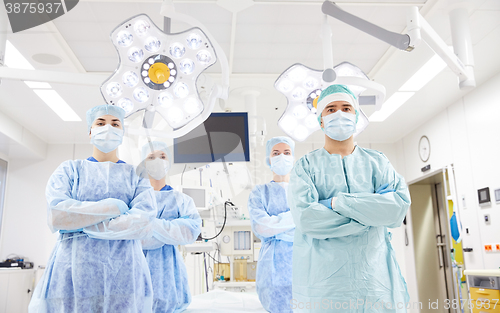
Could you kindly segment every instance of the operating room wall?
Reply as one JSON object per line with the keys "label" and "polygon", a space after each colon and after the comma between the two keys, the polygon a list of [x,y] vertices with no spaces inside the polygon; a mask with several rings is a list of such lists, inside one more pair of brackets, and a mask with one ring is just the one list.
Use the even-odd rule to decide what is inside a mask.
{"label": "operating room wall", "polygon": [[45,189],[49,177],[62,162],[69,159],[86,158],[92,153],[92,145],[84,145],[63,144],[59,145],[48,145],[46,158],[42,161],[36,160],[9,158],[8,177],[4,210],[0,249],[0,259],[4,259],[11,254],[22,256],[35,263],[35,266],[46,265],[48,259],[57,239],[57,234],[52,234],[47,225]]}
{"label": "operating room wall", "polygon": [[[487,252],[483,249],[485,244],[494,243],[500,243],[500,204],[495,202],[494,189],[500,188],[500,165],[497,158],[500,153],[500,124],[498,120],[500,113],[500,88],[500,74],[497,74],[471,92],[454,103],[399,141],[397,145],[403,147],[399,158],[404,160],[404,164],[407,181],[416,181],[426,175],[419,170],[428,163],[433,171],[453,163],[456,183],[456,205],[463,227],[463,248],[473,248],[473,252],[464,253],[464,260],[466,269],[494,269],[500,266],[500,252]],[[425,163],[420,160],[418,154],[418,145],[420,138],[425,135],[429,138],[431,147],[430,159]],[[489,186],[492,200],[489,205],[482,206],[478,204],[477,190]],[[490,223],[484,223],[484,214],[490,214]]]}

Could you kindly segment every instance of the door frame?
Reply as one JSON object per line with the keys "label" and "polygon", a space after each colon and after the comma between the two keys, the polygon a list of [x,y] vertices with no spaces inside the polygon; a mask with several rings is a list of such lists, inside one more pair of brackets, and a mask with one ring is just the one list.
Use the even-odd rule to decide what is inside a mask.
{"label": "door frame", "polygon": [[[431,194],[432,196],[433,208],[439,216],[441,223],[441,231],[445,236],[445,240],[441,242],[444,244],[444,257],[443,261],[445,266],[445,274],[446,292],[450,301],[455,300],[459,301],[460,297],[457,293],[455,286],[457,284],[456,277],[453,272],[451,256],[451,250],[453,246],[452,242],[451,231],[448,214],[449,210],[448,199],[450,199],[447,192],[450,187],[451,198],[455,204],[456,202],[456,190],[451,190],[451,189],[455,187],[454,181],[448,184],[446,175],[448,174],[448,179],[454,179],[454,172],[450,176],[449,172],[453,170],[453,164],[448,165],[448,166],[434,170],[421,177],[408,182],[408,186],[416,184],[425,185],[430,185],[432,190]],[[436,184],[441,184],[441,187],[439,191],[441,199],[438,199]],[[449,313],[458,313],[462,310],[454,309],[450,306]],[[445,228],[441,218],[446,217]],[[438,201],[441,203],[438,206]],[[409,220],[413,223],[412,219]]]}

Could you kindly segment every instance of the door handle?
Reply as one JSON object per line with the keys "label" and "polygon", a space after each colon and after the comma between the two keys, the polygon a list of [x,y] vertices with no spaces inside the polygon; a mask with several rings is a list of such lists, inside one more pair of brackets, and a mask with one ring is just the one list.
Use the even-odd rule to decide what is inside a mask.
{"label": "door handle", "polygon": [[437,244],[436,242],[436,244],[438,251],[439,267],[440,269],[444,267],[443,256],[443,252],[442,250],[445,245],[442,241],[442,236],[440,235],[436,235]]}

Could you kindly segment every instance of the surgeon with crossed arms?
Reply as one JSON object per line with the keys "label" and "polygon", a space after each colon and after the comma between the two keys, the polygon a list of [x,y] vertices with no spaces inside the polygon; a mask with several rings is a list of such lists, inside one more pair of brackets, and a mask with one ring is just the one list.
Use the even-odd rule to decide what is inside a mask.
{"label": "surgeon with crossed arms", "polygon": [[410,194],[403,178],[394,169],[386,156],[376,150],[361,148],[354,143],[354,134],[362,131],[360,120],[366,118],[359,108],[358,100],[349,88],[343,85],[332,85],[323,90],[317,101],[320,125],[325,135],[325,146],[309,153],[297,161],[291,173],[288,195],[288,201],[296,227],[293,250],[293,297],[289,306],[296,312],[329,312],[335,310],[342,312],[404,312],[409,299],[406,284],[402,276],[390,242],[391,235],[386,228],[400,227],[410,205]]}

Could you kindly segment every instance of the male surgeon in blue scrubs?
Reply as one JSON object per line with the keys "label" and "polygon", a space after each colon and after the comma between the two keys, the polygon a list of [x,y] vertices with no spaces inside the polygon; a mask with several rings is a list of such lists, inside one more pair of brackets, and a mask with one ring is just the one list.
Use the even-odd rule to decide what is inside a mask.
{"label": "male surgeon in blue scrubs", "polygon": [[406,312],[406,305],[409,300],[405,281],[401,274],[390,241],[391,235],[386,229],[400,226],[410,205],[410,195],[404,180],[394,169],[387,158],[380,152],[355,145],[353,136],[361,131],[360,120],[366,118],[359,108],[358,101],[349,88],[343,85],[332,85],[322,91],[317,104],[320,125],[325,135],[325,144],[323,148],[312,151],[297,161],[291,173],[288,194],[288,201],[296,227],[293,250],[293,298],[290,305],[294,312],[328,312],[336,310],[340,312]]}

